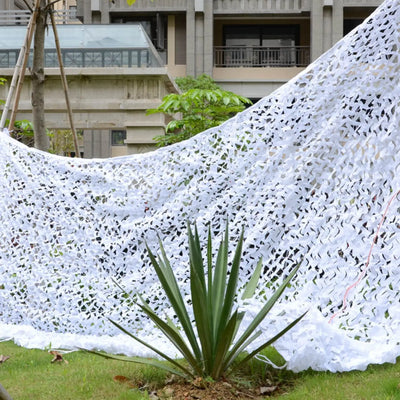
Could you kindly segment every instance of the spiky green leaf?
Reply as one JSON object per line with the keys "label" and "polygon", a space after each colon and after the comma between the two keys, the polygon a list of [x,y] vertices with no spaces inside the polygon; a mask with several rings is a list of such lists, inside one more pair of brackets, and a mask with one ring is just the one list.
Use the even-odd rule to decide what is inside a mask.
{"label": "spiky green leaf", "polygon": [[261,275],[262,267],[263,263],[262,262],[262,258],[260,258],[256,268],[253,273],[250,279],[246,285],[242,296],[242,300],[250,299],[254,296],[256,288],[257,288],[258,282]]}

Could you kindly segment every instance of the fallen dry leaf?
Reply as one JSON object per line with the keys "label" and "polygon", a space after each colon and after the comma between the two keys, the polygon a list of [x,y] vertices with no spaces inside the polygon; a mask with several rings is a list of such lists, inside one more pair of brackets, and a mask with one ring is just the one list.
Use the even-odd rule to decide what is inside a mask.
{"label": "fallen dry leaf", "polygon": [[54,357],[51,361],[51,363],[60,362],[66,362],[64,363],[68,364],[68,361],[63,358],[62,354],[56,351],[50,351],[48,352],[54,356]]}
{"label": "fallen dry leaf", "polygon": [[130,378],[124,376],[118,375],[113,377],[113,380],[120,383],[126,384],[131,388],[139,388],[140,385],[135,384]]}
{"label": "fallen dry leaf", "polygon": [[124,376],[116,375],[118,376],[114,376],[113,379],[114,381],[121,382],[126,382],[130,381],[130,379]]}
{"label": "fallen dry leaf", "polygon": [[0,364],[4,363],[6,361],[11,357],[9,356],[0,355]]}
{"label": "fallen dry leaf", "polygon": [[278,389],[278,386],[264,386],[259,388],[260,394],[261,395],[271,394],[272,393]]}

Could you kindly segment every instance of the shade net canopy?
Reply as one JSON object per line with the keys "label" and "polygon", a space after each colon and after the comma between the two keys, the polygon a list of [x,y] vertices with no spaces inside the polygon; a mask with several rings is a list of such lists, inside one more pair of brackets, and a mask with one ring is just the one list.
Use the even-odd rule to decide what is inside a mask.
{"label": "shade net canopy", "polygon": [[206,131],[187,141],[146,154],[103,160],[69,159],[28,148],[3,134],[0,138],[0,336],[27,347],[96,348],[115,353],[148,355],[147,350],[118,331],[106,318],[111,318],[169,354],[178,356],[115,283],[131,294],[141,293],[157,311],[173,318],[173,313],[146,255],[145,240],[154,251],[158,250],[157,234],[161,237],[183,292],[188,296],[189,288],[186,222],[197,223],[201,239],[205,242],[209,225],[216,242],[220,240],[228,220],[232,249],[244,226],[245,238],[240,276],[241,286],[248,280],[261,256],[264,267],[258,294],[252,303],[243,304],[249,320],[294,266],[301,263],[298,274],[262,327],[263,339],[271,337],[304,311],[309,310],[305,318],[275,344],[293,371],[308,369],[339,371],[364,368],[371,363],[393,362],[400,353],[400,194],[400,62],[400,0],[389,0],[377,9],[368,19],[295,78],[272,94],[217,128]]}

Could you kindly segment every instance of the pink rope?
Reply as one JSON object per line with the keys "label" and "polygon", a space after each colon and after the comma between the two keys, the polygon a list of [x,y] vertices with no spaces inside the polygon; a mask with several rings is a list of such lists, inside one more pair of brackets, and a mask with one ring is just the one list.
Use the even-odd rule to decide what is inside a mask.
{"label": "pink rope", "polygon": [[328,323],[331,323],[334,318],[340,313],[344,312],[347,306],[347,299],[350,291],[358,285],[365,275],[367,271],[370,262],[372,251],[374,246],[378,240],[379,232],[382,226],[387,214],[389,208],[394,199],[400,194],[400,189],[391,197],[387,205],[383,215],[378,226],[377,230],[371,245],[367,259],[367,260],[363,269],[359,275],[357,280],[351,285],[346,289],[343,300],[343,305],[341,309],[331,316]]}

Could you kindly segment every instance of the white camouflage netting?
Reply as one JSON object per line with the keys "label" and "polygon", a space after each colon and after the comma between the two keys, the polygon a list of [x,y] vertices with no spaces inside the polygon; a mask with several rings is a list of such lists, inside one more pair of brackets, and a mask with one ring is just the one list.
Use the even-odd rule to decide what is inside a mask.
{"label": "white camouflage netting", "polygon": [[[157,251],[156,234],[160,234],[183,289],[188,289],[186,220],[196,221],[204,240],[209,222],[218,237],[229,219],[233,245],[243,225],[246,235],[241,278],[247,280],[259,257],[263,256],[265,267],[264,283],[271,278],[280,281],[302,257],[302,265],[292,287],[263,326],[266,338],[305,310],[310,310],[305,319],[276,344],[288,362],[288,367],[296,371],[308,368],[336,371],[365,368],[369,363],[393,362],[400,353],[400,217],[400,196],[394,197],[400,189],[400,61],[400,0],[385,2],[368,20],[286,85],[218,128],[207,131],[188,141],[147,154],[102,160],[84,160],[59,157],[28,148],[2,134],[0,138],[0,225],[0,338],[11,338],[25,347],[96,347],[107,351],[141,355],[148,354],[146,350],[115,330],[104,316],[110,316],[173,355],[170,346],[157,336],[153,327],[130,304],[113,282],[114,277],[128,291],[141,292],[160,310],[170,311],[144,250],[144,239]],[[367,267],[367,259],[380,221],[390,200],[392,200]],[[346,308],[330,320],[343,304],[345,292],[360,277],[359,283],[348,292]]]}

